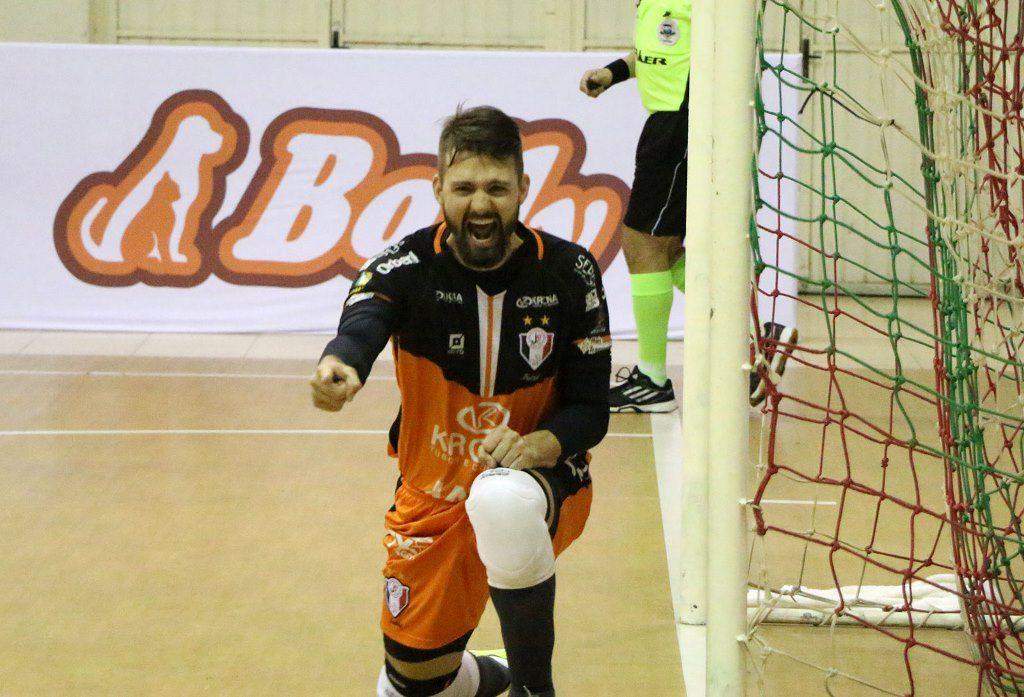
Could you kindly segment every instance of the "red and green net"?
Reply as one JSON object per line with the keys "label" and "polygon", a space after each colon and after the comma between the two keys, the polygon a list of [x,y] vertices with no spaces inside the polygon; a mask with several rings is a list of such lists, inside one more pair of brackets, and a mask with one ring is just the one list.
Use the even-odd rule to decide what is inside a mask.
{"label": "red and green net", "polygon": [[[769,386],[752,446],[758,454],[750,505],[756,533],[750,568],[750,653],[763,691],[786,683],[786,672],[819,681],[807,694],[1024,694],[1024,472],[1024,277],[1022,269],[1024,206],[1024,87],[1021,83],[1024,39],[1020,2],[953,0],[830,1],[764,0],[758,4],[761,71],[775,73],[779,87],[800,93],[798,117],[766,106],[784,101],[777,95],[758,95],[760,142],[797,158],[795,170],[759,172],[798,189],[796,207],[757,192],[758,214],[752,232],[755,272],[795,276],[762,252],[766,239],[798,246],[798,292],[762,287],[754,368]],[[782,346],[762,326],[777,319],[770,308],[788,302],[798,306],[800,341]],[[779,350],[789,357],[783,377],[771,370]],[[776,56],[795,53],[805,56],[798,70]]]}

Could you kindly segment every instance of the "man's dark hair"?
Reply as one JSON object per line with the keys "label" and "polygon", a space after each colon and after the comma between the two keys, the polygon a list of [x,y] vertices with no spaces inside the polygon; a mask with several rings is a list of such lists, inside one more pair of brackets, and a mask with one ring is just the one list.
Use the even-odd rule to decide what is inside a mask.
{"label": "man's dark hair", "polygon": [[517,175],[523,175],[522,141],[518,126],[514,120],[499,109],[489,106],[481,106],[463,110],[460,106],[456,113],[446,120],[439,140],[438,161],[439,170],[442,175],[458,154],[464,152],[483,155],[502,160],[512,156],[514,161]]}

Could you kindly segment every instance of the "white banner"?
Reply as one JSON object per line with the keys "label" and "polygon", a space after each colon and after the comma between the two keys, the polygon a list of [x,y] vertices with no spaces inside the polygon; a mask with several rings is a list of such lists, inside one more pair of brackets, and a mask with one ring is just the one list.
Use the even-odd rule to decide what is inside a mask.
{"label": "white banner", "polygon": [[[0,237],[6,247],[0,265],[0,328],[235,332],[332,330],[351,280],[364,261],[391,242],[436,220],[438,211],[430,186],[441,123],[460,104],[497,106],[522,121],[525,167],[534,184],[522,211],[523,222],[588,246],[601,264],[608,293],[612,334],[628,337],[634,333],[628,278],[616,236],[629,195],[636,141],[646,117],[633,86],[620,86],[593,101],[576,90],[580,73],[613,58],[603,54],[298,50],[30,45],[0,44],[0,158],[5,184],[0,191]],[[682,302],[676,302],[670,325],[675,336],[682,330]],[[795,190],[783,190],[783,207],[795,211]],[[784,112],[795,114],[795,98],[783,92]],[[779,164],[761,162],[763,171],[776,171]],[[762,193],[777,182],[764,177]],[[794,268],[793,259],[779,259],[784,268]]]}

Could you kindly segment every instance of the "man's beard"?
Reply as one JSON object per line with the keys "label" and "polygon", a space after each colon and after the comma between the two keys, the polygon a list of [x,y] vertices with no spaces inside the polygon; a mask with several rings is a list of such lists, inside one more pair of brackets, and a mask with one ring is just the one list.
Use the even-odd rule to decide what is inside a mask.
{"label": "man's beard", "polygon": [[494,267],[506,257],[517,226],[519,208],[507,224],[503,223],[498,216],[494,216],[485,226],[477,226],[464,219],[461,225],[456,225],[445,211],[444,217],[450,236],[449,238],[460,260],[464,265],[477,270],[486,270]]}

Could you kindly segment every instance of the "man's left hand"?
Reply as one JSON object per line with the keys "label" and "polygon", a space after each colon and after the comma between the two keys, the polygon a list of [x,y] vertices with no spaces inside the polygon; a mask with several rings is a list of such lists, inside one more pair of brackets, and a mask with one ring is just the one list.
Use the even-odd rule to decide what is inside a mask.
{"label": "man's left hand", "polygon": [[545,431],[540,431],[523,436],[506,425],[502,425],[489,432],[482,442],[480,450],[480,463],[487,468],[502,467],[519,470],[550,467],[554,465],[559,453],[552,450],[550,441],[557,442],[551,434]]}

